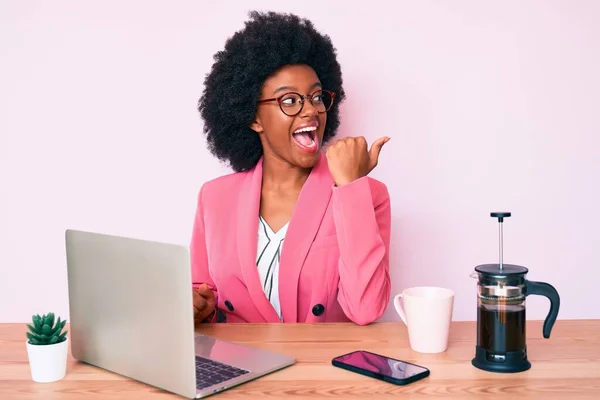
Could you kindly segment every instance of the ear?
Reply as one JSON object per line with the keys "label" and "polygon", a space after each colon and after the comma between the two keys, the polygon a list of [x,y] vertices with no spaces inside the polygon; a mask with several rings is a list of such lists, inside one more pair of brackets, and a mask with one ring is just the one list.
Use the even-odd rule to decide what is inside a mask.
{"label": "ear", "polygon": [[250,128],[256,132],[258,133],[262,133],[263,132],[263,128],[259,118],[258,115],[254,118],[256,119],[250,124]]}

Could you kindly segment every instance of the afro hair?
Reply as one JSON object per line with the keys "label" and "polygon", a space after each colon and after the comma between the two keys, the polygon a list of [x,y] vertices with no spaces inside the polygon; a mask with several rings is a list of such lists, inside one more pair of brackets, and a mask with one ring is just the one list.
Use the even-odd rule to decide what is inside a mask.
{"label": "afro hair", "polygon": [[203,130],[206,135],[210,152],[237,172],[245,171],[254,167],[264,152],[259,137],[250,127],[255,117],[257,104],[264,81],[283,66],[303,64],[312,67],[324,87],[336,93],[336,100],[328,112],[323,141],[325,143],[334,136],[339,125],[339,106],[345,97],[342,82],[341,68],[336,58],[336,51],[329,37],[318,32],[310,21],[291,14],[251,11],[243,29],[228,38],[223,49],[214,55],[214,63],[204,82],[204,89],[198,104],[198,109],[204,122]]}

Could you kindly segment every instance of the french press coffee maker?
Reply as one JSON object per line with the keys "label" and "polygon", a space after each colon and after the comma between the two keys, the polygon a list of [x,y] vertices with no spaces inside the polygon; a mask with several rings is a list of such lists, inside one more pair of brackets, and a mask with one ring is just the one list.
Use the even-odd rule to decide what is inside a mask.
{"label": "french press coffee maker", "polygon": [[543,326],[543,336],[548,339],[558,314],[560,303],[559,293],[548,283],[530,281],[525,279],[528,269],[522,266],[503,263],[503,219],[511,216],[510,212],[493,212],[490,216],[499,220],[499,264],[485,264],[477,266],[471,276],[478,279],[477,347],[471,364],[480,369],[493,372],[521,372],[529,369],[531,365],[527,357],[526,334],[526,313],[525,300],[528,295],[541,295],[547,297],[550,301],[550,309]]}

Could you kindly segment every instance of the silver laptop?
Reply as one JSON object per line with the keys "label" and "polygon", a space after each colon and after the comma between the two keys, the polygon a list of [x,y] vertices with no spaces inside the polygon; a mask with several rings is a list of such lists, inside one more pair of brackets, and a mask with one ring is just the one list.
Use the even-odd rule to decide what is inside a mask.
{"label": "silver laptop", "polygon": [[[190,255],[187,248],[177,245],[67,229],[66,234],[71,350],[73,357],[81,361],[188,398],[198,398],[210,395],[294,364],[296,359],[289,356],[222,340],[195,332],[194,327]],[[243,332],[244,326],[240,325],[238,329]]]}

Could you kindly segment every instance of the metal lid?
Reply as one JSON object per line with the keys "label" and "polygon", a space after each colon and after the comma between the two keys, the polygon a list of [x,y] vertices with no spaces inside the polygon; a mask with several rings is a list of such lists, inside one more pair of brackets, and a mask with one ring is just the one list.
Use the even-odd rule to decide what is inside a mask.
{"label": "metal lid", "polygon": [[524,275],[528,273],[528,269],[522,266],[510,264],[502,264],[502,269],[500,269],[500,264],[483,264],[475,267],[475,271],[485,275],[496,276],[507,276]]}
{"label": "metal lid", "polygon": [[484,286],[479,288],[479,294],[484,297],[493,298],[501,297],[506,298],[515,298],[524,297],[523,292],[524,287],[514,286],[497,286],[492,285],[488,286]]}

